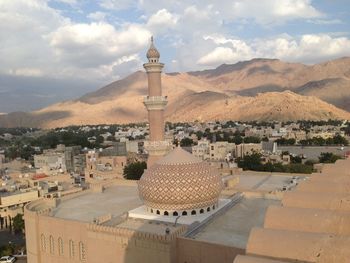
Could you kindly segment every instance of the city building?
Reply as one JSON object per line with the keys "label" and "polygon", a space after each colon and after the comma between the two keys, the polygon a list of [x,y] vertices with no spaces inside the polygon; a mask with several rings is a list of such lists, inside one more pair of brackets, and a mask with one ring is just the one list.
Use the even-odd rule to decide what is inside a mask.
{"label": "city building", "polygon": [[53,174],[69,172],[83,173],[85,165],[85,155],[81,153],[81,146],[72,146],[68,147],[64,145],[60,144],[61,145],[57,145],[56,149],[52,149],[44,150],[43,154],[38,154],[34,155],[34,166],[41,172],[49,174]]}
{"label": "city building", "polygon": [[109,154],[104,153],[103,151],[99,151],[91,150],[86,155],[85,181],[90,182],[96,180],[104,180],[116,178],[123,178],[123,170],[126,165],[127,161],[127,157],[124,155],[119,156],[117,155],[108,155],[112,152],[108,152]]}

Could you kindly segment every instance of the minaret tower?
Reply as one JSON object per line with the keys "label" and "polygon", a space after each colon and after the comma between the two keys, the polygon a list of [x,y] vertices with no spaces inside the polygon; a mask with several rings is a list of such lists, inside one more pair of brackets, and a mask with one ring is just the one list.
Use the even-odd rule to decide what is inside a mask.
{"label": "minaret tower", "polygon": [[148,76],[148,95],[144,99],[144,105],[148,111],[149,129],[149,141],[146,141],[144,145],[149,154],[147,165],[149,169],[153,163],[166,154],[167,154],[170,149],[170,143],[164,140],[164,110],[167,103],[167,97],[162,95],[161,74],[164,64],[159,62],[160,55],[158,51],[155,47],[153,41],[153,37],[151,37],[151,44],[147,54],[148,63],[143,64]]}

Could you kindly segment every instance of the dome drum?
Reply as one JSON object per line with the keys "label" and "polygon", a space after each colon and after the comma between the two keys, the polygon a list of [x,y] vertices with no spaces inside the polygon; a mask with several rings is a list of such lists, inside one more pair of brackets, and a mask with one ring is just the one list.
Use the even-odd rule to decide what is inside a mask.
{"label": "dome drum", "polygon": [[182,210],[168,210],[151,208],[151,207],[146,205],[146,208],[147,212],[158,215],[173,217],[182,216],[187,216],[204,214],[209,212],[214,211],[218,208],[218,203],[213,204],[215,205],[207,206],[202,208]]}

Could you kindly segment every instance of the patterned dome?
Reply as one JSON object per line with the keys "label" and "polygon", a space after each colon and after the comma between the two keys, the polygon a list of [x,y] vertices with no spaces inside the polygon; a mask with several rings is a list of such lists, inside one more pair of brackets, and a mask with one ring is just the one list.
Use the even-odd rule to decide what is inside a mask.
{"label": "patterned dome", "polygon": [[163,213],[167,216],[170,212],[176,215],[186,211],[192,212],[196,210],[201,213],[217,208],[218,198],[222,188],[222,183],[221,178],[216,169],[212,168],[209,164],[198,159],[191,154],[185,151],[182,148],[178,147],[158,161],[151,167],[145,171],[140,180],[138,185],[140,198],[144,201],[145,206],[152,212]]}
{"label": "patterned dome", "polygon": [[148,50],[146,55],[148,59],[154,58],[152,59],[158,59],[160,58],[160,54],[154,45],[153,40],[153,35],[151,38],[151,44],[149,50]]}

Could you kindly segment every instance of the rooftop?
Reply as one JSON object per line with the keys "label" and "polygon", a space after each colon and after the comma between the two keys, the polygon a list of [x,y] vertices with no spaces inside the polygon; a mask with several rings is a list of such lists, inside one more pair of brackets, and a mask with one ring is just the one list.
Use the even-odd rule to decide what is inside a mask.
{"label": "rooftop", "polygon": [[266,210],[269,205],[279,205],[281,201],[258,198],[244,198],[234,206],[227,211],[222,215],[216,218],[203,228],[199,233],[194,236],[195,239],[230,246],[245,249],[251,229],[254,227],[261,227],[263,226]]}
{"label": "rooftop", "polygon": [[85,194],[66,200],[59,204],[57,208],[53,209],[53,216],[58,218],[88,222],[92,222],[95,218],[110,214],[113,216],[118,216],[143,204],[142,203],[138,196],[137,186],[110,186],[102,193],[93,193],[89,192]]}

